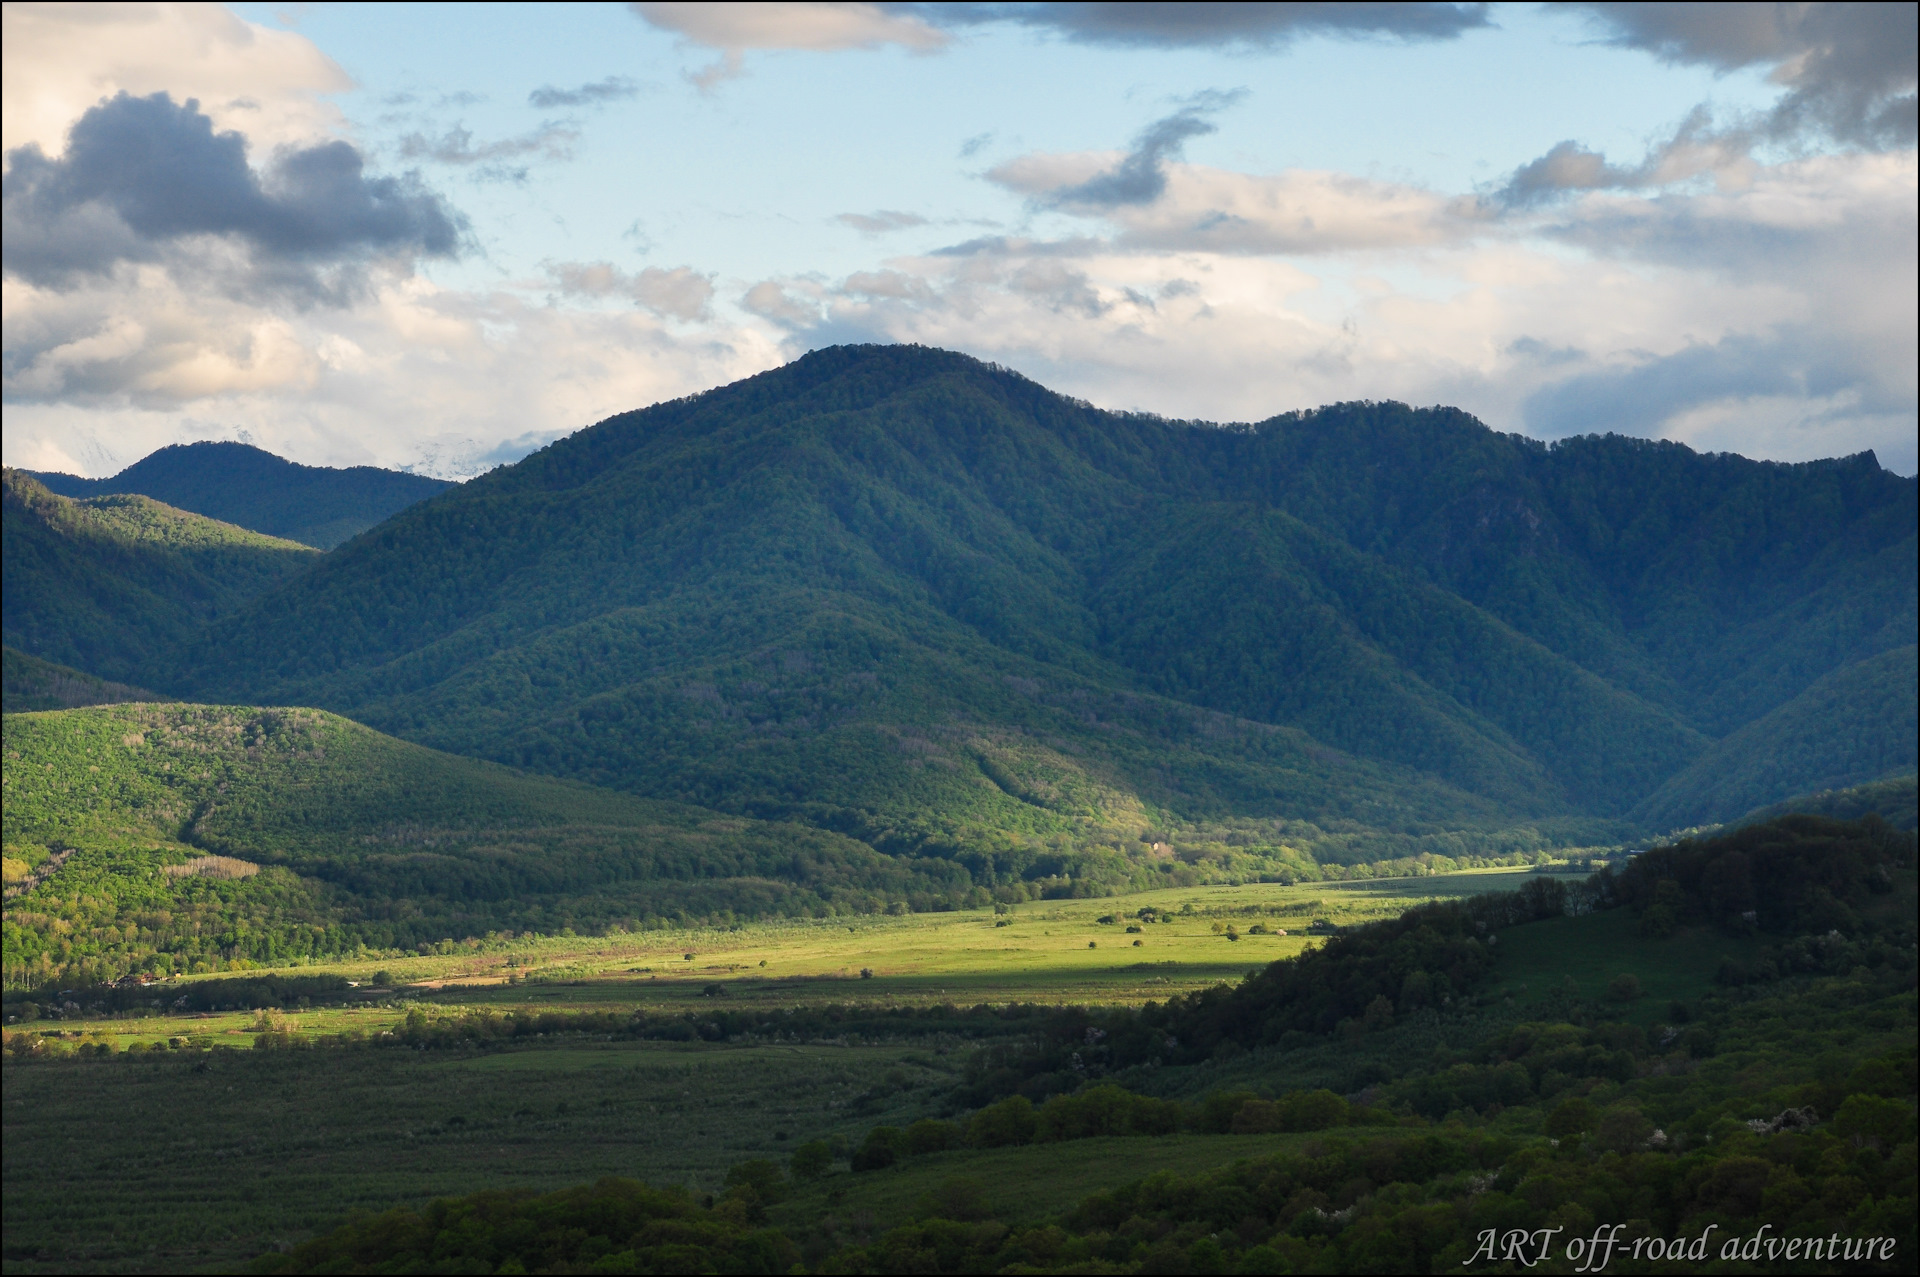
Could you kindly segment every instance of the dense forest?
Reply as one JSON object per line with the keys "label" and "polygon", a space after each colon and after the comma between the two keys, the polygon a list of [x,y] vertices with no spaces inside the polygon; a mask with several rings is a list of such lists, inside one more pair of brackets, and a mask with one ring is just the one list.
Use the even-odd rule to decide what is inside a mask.
{"label": "dense forest", "polygon": [[27,472],[54,493],[74,498],[114,495],[142,495],[171,506],[234,525],[322,549],[333,548],[398,512],[451,486],[446,480],[366,466],[341,469],[304,466],[243,443],[202,442],[165,447],[109,478],[95,480],[54,472]]}
{"label": "dense forest", "polygon": [[[1738,779],[1740,807],[1914,766],[1913,734],[1883,704],[1914,699],[1912,661],[1837,673],[1916,641],[1916,487],[1864,457],[1788,466],[1609,436],[1548,446],[1492,432],[1461,413],[1362,402],[1230,428],[1102,412],[961,356],[907,347],[836,348],[711,393],[613,418],[402,514],[212,628],[157,677],[163,689],[204,698],[318,704],[435,747],[744,814],[802,819],[893,848],[1020,829],[1075,836],[1078,821],[1342,816],[1382,831],[1486,830],[1627,817],[1723,739],[1814,690],[1825,714],[1841,701],[1863,739],[1771,751],[1746,781],[1740,759],[1716,757],[1708,770]],[[1685,782],[1658,803],[1659,820],[1691,824],[1716,812]]]}

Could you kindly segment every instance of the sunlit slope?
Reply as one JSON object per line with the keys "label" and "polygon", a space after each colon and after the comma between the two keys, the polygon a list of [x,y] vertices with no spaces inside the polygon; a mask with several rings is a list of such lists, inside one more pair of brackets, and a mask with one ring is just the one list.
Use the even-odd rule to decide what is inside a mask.
{"label": "sunlit slope", "polygon": [[737,811],[791,814],[867,837],[1071,833],[1016,786],[979,787],[981,741],[1042,742],[1101,820],[1160,810],[1170,819],[1298,819],[1333,808],[1398,831],[1472,828],[1629,811],[1726,731],[1794,697],[1832,667],[1875,654],[1912,623],[1912,485],[1863,458],[1785,468],[1626,440],[1581,440],[1554,449],[1489,431],[1459,412],[1361,404],[1234,429],[1104,413],[958,355],[901,347],[830,350],[705,395],[614,418],[400,515],[211,631],[167,678],[200,696],[323,704],[434,746]]}
{"label": "sunlit slope", "polygon": [[20,471],[4,472],[0,625],[8,645],[95,676],[138,683],[155,669],[158,654],[181,643],[245,599],[304,570],[318,555],[310,548],[169,507],[143,496],[103,496],[74,501],[54,494]]}
{"label": "sunlit slope", "polygon": [[1920,700],[1920,679],[1915,675],[1920,649],[1908,644],[1833,672],[1787,703],[1721,741],[1649,798],[1642,814],[1649,823],[1671,827],[1733,820],[1784,795],[1843,789],[1899,772],[1911,772],[1920,762],[1920,723],[1915,710]]}
{"label": "sunlit slope", "polygon": [[44,956],[60,965],[91,959],[136,965],[147,954],[264,958],[456,939],[496,930],[634,923],[652,917],[876,909],[889,900],[967,899],[968,879],[945,862],[903,863],[828,831],[735,818],[541,777],[421,748],[320,711],[171,704],[136,704],[6,716],[4,802],[9,980]]}

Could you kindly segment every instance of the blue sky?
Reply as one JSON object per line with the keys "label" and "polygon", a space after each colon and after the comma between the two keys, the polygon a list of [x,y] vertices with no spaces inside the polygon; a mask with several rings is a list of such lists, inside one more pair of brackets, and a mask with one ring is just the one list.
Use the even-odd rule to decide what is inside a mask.
{"label": "blue sky", "polygon": [[[62,7],[7,6],[6,462],[105,474],[170,441],[242,437],[303,461],[473,473],[614,412],[732,380],[838,340],[918,341],[967,351],[1106,406],[1240,420],[1352,397],[1459,404],[1496,427],[1547,437],[1610,429],[1788,461],[1874,449],[1888,467],[1915,471],[1915,181],[1912,7],[1776,6],[1136,6],[766,5],[371,6],[137,6],[80,17]],[[135,177],[123,148],[169,157]]]}

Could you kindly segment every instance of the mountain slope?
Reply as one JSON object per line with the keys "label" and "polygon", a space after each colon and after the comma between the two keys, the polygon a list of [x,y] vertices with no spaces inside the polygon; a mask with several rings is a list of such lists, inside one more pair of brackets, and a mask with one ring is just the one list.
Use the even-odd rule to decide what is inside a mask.
{"label": "mountain slope", "polygon": [[[834,349],[704,395],[613,418],[394,519],[216,629],[168,677],[200,695],[320,703],[436,746],[730,810],[801,816],[888,845],[1081,835],[1162,820],[1335,820],[1422,834],[1630,810],[1725,732],[1795,697],[1833,667],[1913,638],[1914,485],[1862,459],[1784,467],[1611,438],[1547,447],[1491,432],[1458,412],[1362,403],[1233,429],[1100,412],[960,356],[899,347]],[[1085,800],[1037,803],[1020,767]]]}
{"label": "mountain slope", "polygon": [[319,556],[310,548],[177,510],[142,496],[104,496],[75,501],[52,494],[24,473],[8,469],[0,479],[0,513],[5,531],[0,538],[0,627],[8,646],[97,676],[138,683],[160,653],[178,645],[247,598],[304,570]]}
{"label": "mountain slope", "polygon": [[52,493],[77,498],[133,493],[231,524],[328,550],[413,504],[453,486],[446,480],[364,466],[340,469],[299,465],[252,446],[231,442],[204,442],[164,447],[108,479],[92,480],[56,473],[33,473]]}
{"label": "mountain slope", "polygon": [[1909,644],[1833,671],[1791,701],[1729,735],[1650,796],[1637,814],[1650,824],[1672,828],[1734,819],[1781,796],[1844,788],[1914,769],[1920,762],[1920,677],[1915,674],[1920,648]]}

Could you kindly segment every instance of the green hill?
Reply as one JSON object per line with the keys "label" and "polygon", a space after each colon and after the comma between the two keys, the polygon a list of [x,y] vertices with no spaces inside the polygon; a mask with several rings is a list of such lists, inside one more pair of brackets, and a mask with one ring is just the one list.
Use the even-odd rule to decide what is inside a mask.
{"label": "green hill", "polygon": [[247,597],[303,571],[319,556],[310,548],[181,511],[142,496],[106,496],[75,500],[55,495],[21,471],[5,470],[0,505],[3,518],[0,626],[9,647],[107,679],[138,682],[158,665],[161,653],[180,645]]}
{"label": "green hill", "polygon": [[1650,825],[1672,828],[1732,820],[1787,795],[1845,788],[1900,772],[1911,772],[1920,761],[1919,679],[1915,676],[1920,649],[1908,644],[1834,671],[1790,701],[1726,737],[1650,796],[1639,813]]}
{"label": "green hill", "polygon": [[333,548],[393,514],[450,486],[446,480],[364,466],[341,469],[300,465],[251,446],[232,442],[202,442],[165,447],[109,478],[94,480],[65,474],[32,472],[33,476],[56,494],[77,498],[117,494],[136,494],[234,525],[323,549]]}
{"label": "green hill", "polygon": [[117,976],[131,970],[191,969],[434,944],[502,931],[646,925],[649,920],[874,911],[895,900],[927,906],[988,898],[949,863],[900,861],[834,833],[715,814],[543,778],[410,745],[322,711],[138,703],[5,718],[6,981],[9,987]]}
{"label": "green hill", "polygon": [[1234,428],[1102,412],[965,357],[910,347],[831,349],[718,391],[613,418],[397,517],[215,627],[163,675],[165,686],[200,697],[320,704],[435,747],[735,812],[806,820],[894,850],[983,851],[1000,842],[1206,825],[1221,838],[1285,839],[1292,822],[1404,836],[1496,836],[1545,821],[1623,817],[1725,735],[1790,701],[1832,670],[1914,641],[1916,486],[1862,457],[1787,467],[1615,437],[1545,445],[1492,432],[1458,411],[1356,403]]}

